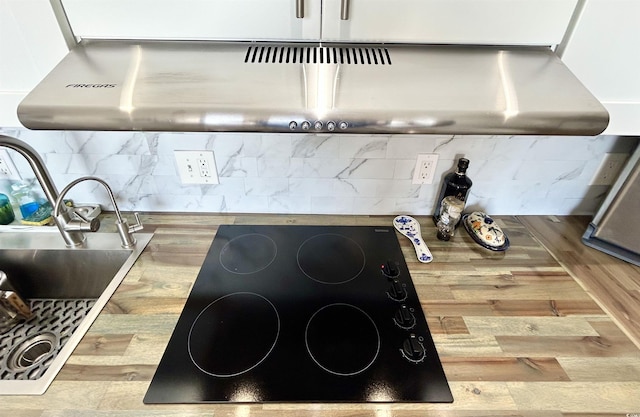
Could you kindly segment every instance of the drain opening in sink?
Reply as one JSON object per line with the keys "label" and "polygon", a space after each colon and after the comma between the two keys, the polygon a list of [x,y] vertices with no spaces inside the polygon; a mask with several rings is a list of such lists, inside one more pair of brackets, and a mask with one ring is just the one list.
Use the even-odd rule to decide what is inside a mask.
{"label": "drain opening in sink", "polygon": [[54,333],[42,333],[29,338],[19,345],[10,353],[7,365],[10,370],[17,371],[25,370],[33,366],[37,366],[51,355],[56,353],[59,345],[59,339]]}
{"label": "drain opening in sink", "polygon": [[36,380],[42,377],[47,371],[67,342],[94,305],[96,299],[30,299],[33,317],[25,322],[12,328],[0,338],[0,380]]}

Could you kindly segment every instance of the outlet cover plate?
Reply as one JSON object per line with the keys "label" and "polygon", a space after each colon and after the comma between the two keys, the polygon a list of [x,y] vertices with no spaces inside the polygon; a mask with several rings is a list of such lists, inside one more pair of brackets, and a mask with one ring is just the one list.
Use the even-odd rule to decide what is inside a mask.
{"label": "outlet cover plate", "polygon": [[628,154],[622,153],[606,153],[604,156],[598,169],[594,175],[589,185],[612,185],[623,168],[629,156]]}
{"label": "outlet cover plate", "polygon": [[13,180],[18,181],[22,179],[13,162],[8,152],[4,149],[0,149],[0,179]]}
{"label": "outlet cover plate", "polygon": [[175,150],[174,154],[178,171],[182,184],[219,184],[219,180],[213,151],[181,151]]}
{"label": "outlet cover plate", "polygon": [[434,177],[436,169],[438,158],[438,154],[418,154],[412,182],[412,184],[418,185],[419,184],[432,184]]}

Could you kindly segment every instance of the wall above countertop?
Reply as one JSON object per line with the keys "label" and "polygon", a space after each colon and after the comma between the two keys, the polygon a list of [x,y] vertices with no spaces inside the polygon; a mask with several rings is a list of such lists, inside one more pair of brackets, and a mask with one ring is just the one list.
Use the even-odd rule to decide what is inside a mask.
{"label": "wall above countertop", "polygon": [[[351,135],[233,134],[125,132],[33,131],[20,128],[0,128],[0,132],[27,142],[41,154],[58,188],[83,175],[95,175],[107,181],[113,187],[120,209],[129,211],[233,213],[389,214],[429,215],[433,209],[442,177],[454,168],[457,158],[463,156],[471,160],[468,174],[474,182],[466,208],[498,215],[548,214],[557,215],[595,213],[610,186],[589,185],[605,153],[631,153],[639,143],[638,137],[597,136],[593,137],[506,136],[449,136],[427,135],[411,136]],[[214,152],[220,183],[213,185],[182,185],[175,165],[174,150],[210,150]],[[436,153],[439,159],[433,184],[412,185],[416,156],[421,153]],[[87,182],[76,186],[68,196],[79,203],[99,202],[109,211],[108,198],[100,186]],[[10,153],[23,178],[33,177],[30,168],[19,155]],[[9,185],[0,181],[0,192]]]}

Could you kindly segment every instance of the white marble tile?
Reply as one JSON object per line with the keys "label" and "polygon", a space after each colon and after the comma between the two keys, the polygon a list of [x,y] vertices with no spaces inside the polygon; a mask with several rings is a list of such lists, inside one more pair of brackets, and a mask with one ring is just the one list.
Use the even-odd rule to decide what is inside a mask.
{"label": "white marble tile", "polygon": [[587,196],[593,198],[601,194],[605,196],[610,188],[609,186],[590,186],[582,181],[574,180],[569,180],[567,181],[559,181],[550,186],[547,194],[547,198],[558,199],[567,199],[565,198],[576,199],[587,198]]}
{"label": "white marble tile", "polygon": [[[223,206],[220,210],[221,212],[238,213],[270,213],[269,208],[269,196],[224,196]],[[214,212],[217,210],[210,210]]]}
{"label": "white marble tile", "polygon": [[412,179],[414,172],[416,164],[416,158],[412,159],[398,159],[394,160],[395,163],[393,179]]}
{"label": "white marble tile", "polygon": [[[69,153],[64,154],[56,153],[48,153],[46,154],[40,154],[48,170],[51,174],[62,173],[68,173],[73,159],[76,155]],[[24,158],[12,158],[19,172],[25,177],[34,177],[33,171]]]}
{"label": "white marble tile", "polygon": [[354,158],[361,159],[382,158],[386,158],[388,138],[384,136],[383,137],[373,136],[358,136],[341,136],[339,140],[339,149],[338,156],[341,158]]}
{"label": "white marble tile", "polygon": [[278,195],[269,197],[268,201],[269,213],[284,213],[307,214],[312,214],[311,205],[311,196],[295,195],[290,195],[286,196],[282,195]]}
{"label": "white marble tile", "polygon": [[182,184],[179,177],[175,175],[155,175],[152,177],[159,194],[174,195],[181,195],[200,196],[206,193],[210,194],[209,189],[218,186],[210,185],[188,184]]}
{"label": "white marble tile", "polygon": [[538,138],[537,136],[489,136],[483,138],[483,157],[478,153],[473,154],[474,159],[502,161],[519,160],[525,159],[525,157]]}
{"label": "white marble tile", "polygon": [[67,173],[74,173],[80,175],[105,175],[112,174],[116,175],[129,174],[129,173],[134,175],[140,172],[142,159],[140,155],[96,154],[73,154],[69,164]]}
{"label": "white marble tile", "polygon": [[394,211],[390,214],[408,214],[414,216],[430,216],[434,209],[433,201],[429,201],[421,199],[411,198],[399,198],[395,200],[395,204]]}
{"label": "white marble tile", "polygon": [[386,215],[394,213],[396,204],[395,199],[389,198],[379,198],[375,197],[371,198],[362,198],[358,197],[354,199],[353,214],[366,215]]}
{"label": "white marble tile", "polygon": [[585,198],[568,198],[558,202],[558,206],[554,207],[554,209],[563,213],[574,215],[591,215],[596,212],[597,212],[604,199],[602,198],[591,198],[593,199]]}
{"label": "white marble tile", "polygon": [[[227,196],[242,196],[246,194],[245,187],[245,178],[239,177],[219,177],[219,184],[205,185],[197,185],[204,195],[219,196],[217,195]],[[183,185],[183,187],[187,187],[187,185]]]}
{"label": "white marble tile", "polygon": [[354,202],[354,197],[312,197],[311,204],[311,209],[313,213],[328,214],[353,214]]}
{"label": "white marble tile", "polygon": [[516,181],[543,181],[550,183],[557,181],[571,180],[581,176],[586,166],[586,161],[582,160],[555,161],[553,160],[524,160],[512,179]]}
{"label": "white marble tile", "polygon": [[156,176],[165,176],[178,175],[175,158],[173,155],[161,154],[157,154],[153,155],[144,155],[142,158],[142,163],[150,168],[150,174]]}
{"label": "white marble tile", "polygon": [[417,198],[420,194],[421,186],[412,184],[410,180],[395,180],[380,180],[376,181],[377,195],[382,196],[385,198],[410,198],[414,197]]}
{"label": "white marble tile", "polygon": [[282,158],[290,158],[292,154],[293,143],[293,135],[279,134],[269,134],[267,135],[262,135],[260,138],[259,146],[255,155],[261,159],[264,158],[273,158],[277,159]]}
{"label": "white marble tile", "polygon": [[[473,181],[478,182],[482,182],[486,181],[491,182],[502,182],[513,181],[523,165],[523,161],[520,159],[504,160],[492,158],[490,159],[475,159],[471,161],[467,173],[468,177]],[[450,172],[454,171],[453,166],[458,161],[451,161],[451,167]]]}
{"label": "white marble tile", "polygon": [[[423,185],[419,186],[418,193],[415,197],[424,201],[430,202],[434,202],[434,206],[436,200],[439,195],[440,191],[440,184],[433,184],[431,185]],[[410,196],[415,195],[415,193],[410,195]]]}
{"label": "white marble tile", "polygon": [[[198,212],[221,212],[224,205],[224,197],[222,196],[183,195],[157,194],[156,195],[144,196],[139,200],[139,206],[143,207],[138,210],[164,211],[167,212],[173,211]],[[156,207],[156,210],[145,207]]]}
{"label": "white marble tile", "polygon": [[257,176],[264,178],[276,178],[301,176],[303,168],[303,160],[299,158],[279,157],[269,157],[261,156],[257,158]]}
{"label": "white marble tile", "polygon": [[253,177],[244,179],[245,187],[245,194],[248,196],[266,196],[287,195],[289,191],[289,180],[286,178],[259,178]]}
{"label": "white marble tile", "polygon": [[378,196],[378,186],[379,180],[371,179],[343,178],[334,181],[334,186],[331,193],[325,196],[343,196],[347,197],[351,196],[368,197],[374,197]]}
{"label": "white marble tile", "polygon": [[335,158],[329,159],[319,158],[309,159],[304,160],[304,166],[303,171],[304,175],[309,177],[332,178],[355,178],[384,179],[393,178],[396,163],[392,160],[380,159],[361,159]]}
{"label": "white marble tile", "polygon": [[253,157],[245,157],[233,156],[226,159],[220,155],[215,155],[216,163],[219,175],[219,177],[258,177],[258,167],[257,158]]}
{"label": "white marble tile", "polygon": [[292,152],[290,156],[300,158],[335,158],[339,153],[340,141],[338,136],[328,135],[295,135],[292,140]]}
{"label": "white marble tile", "polygon": [[471,160],[477,158],[486,159],[491,152],[491,147],[486,145],[485,140],[488,136],[455,136],[447,138],[437,139],[436,142],[433,153],[437,153],[443,160],[456,160],[461,157],[465,157]]}
{"label": "white marble tile", "polygon": [[148,154],[150,150],[144,134],[140,132],[98,132],[76,131],[62,132],[64,140],[70,153],[93,154],[114,154],[139,155]]}
{"label": "white marble tile", "polygon": [[549,160],[562,161],[585,160],[601,157],[607,150],[607,141],[600,137],[548,137],[537,137],[537,140],[528,148],[526,153],[523,158],[530,160]]}
{"label": "white marble tile", "polygon": [[38,131],[23,129],[18,129],[9,134],[9,135],[25,142],[37,150],[40,154],[52,152],[69,153],[73,153],[74,151],[72,147],[65,140],[65,132],[57,131]]}
{"label": "white marble tile", "polygon": [[391,136],[388,141],[387,150],[387,158],[400,159],[415,158],[417,154],[424,153],[434,153],[435,143],[440,140],[445,140],[452,136],[430,135],[421,135],[413,136],[399,135],[397,136]]}
{"label": "white marble tile", "polygon": [[331,196],[338,180],[331,178],[289,178],[289,191],[290,195],[295,196],[312,197]]}

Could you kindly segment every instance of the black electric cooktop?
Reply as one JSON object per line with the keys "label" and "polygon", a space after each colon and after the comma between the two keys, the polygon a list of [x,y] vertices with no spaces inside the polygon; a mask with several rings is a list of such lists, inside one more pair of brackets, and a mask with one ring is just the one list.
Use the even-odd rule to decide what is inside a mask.
{"label": "black electric cooktop", "polygon": [[224,225],[220,226],[144,399],[144,403],[273,402],[453,402],[452,396],[393,227],[349,226],[275,226]]}

